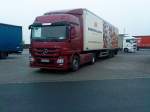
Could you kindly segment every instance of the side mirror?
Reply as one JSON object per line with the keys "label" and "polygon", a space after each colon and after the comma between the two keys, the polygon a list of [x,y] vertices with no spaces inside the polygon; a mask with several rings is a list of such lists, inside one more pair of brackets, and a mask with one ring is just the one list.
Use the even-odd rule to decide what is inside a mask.
{"label": "side mirror", "polygon": [[30,30],[32,26],[31,24],[28,28]]}

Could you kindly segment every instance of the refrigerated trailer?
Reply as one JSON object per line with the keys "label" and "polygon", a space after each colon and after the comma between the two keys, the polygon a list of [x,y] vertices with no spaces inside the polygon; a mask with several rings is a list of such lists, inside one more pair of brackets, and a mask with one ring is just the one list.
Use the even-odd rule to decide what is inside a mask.
{"label": "refrigerated trailer", "polygon": [[2,58],[2,59],[7,57],[10,53],[21,53],[23,49],[22,42],[22,27],[20,26],[11,25],[7,24],[0,23],[0,58]]}
{"label": "refrigerated trailer", "polygon": [[88,63],[94,64],[97,58],[106,56],[108,57],[112,57],[117,54],[118,50],[118,29],[98,16],[91,12],[86,9],[74,9],[72,10],[66,10],[49,12],[44,14],[44,15],[36,17],[36,18],[33,24],[29,26],[29,29],[31,29],[31,34],[30,57],[30,66],[36,68],[53,69],[60,70],[58,69],[65,70],[71,69],[74,71],[78,70],[81,64]]}

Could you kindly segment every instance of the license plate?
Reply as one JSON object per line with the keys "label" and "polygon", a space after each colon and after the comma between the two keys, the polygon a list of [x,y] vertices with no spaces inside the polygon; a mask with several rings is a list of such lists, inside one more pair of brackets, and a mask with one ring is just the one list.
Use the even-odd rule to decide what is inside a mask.
{"label": "license plate", "polygon": [[45,63],[49,63],[51,61],[47,59],[41,59],[41,62]]}

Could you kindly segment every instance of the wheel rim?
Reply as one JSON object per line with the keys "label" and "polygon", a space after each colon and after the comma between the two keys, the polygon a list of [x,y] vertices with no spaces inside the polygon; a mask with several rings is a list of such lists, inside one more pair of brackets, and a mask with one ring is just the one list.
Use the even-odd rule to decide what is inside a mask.
{"label": "wheel rim", "polygon": [[95,57],[93,55],[92,62],[93,63],[95,63]]}
{"label": "wheel rim", "polygon": [[73,61],[73,69],[77,70],[79,67],[79,63],[77,58],[76,57]]}

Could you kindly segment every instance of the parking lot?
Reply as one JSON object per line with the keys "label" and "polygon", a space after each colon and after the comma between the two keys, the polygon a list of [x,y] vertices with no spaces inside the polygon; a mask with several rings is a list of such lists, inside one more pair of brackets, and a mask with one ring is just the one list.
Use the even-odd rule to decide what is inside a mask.
{"label": "parking lot", "polygon": [[38,69],[34,69],[29,67],[29,58],[28,60],[29,55],[28,50],[24,50],[24,51],[22,55],[10,55],[8,59],[2,60],[0,60],[0,82],[1,84],[12,83],[22,83],[43,82],[47,82],[68,81],[74,81],[91,80],[95,80],[116,79],[125,79],[146,78],[150,78],[150,68],[149,70],[150,64],[150,50],[141,50],[136,53],[129,53],[123,54],[125,53],[120,53],[116,56],[114,58],[106,59],[101,59],[97,61],[94,65],[86,65],[82,66],[80,70],[76,72],[72,72],[52,71],[42,71]]}
{"label": "parking lot", "polygon": [[150,50],[141,50],[136,53],[129,53],[125,54],[120,52],[116,57],[108,59],[101,59],[93,65],[86,65],[82,66],[80,70],[76,72],[48,71],[41,71],[37,69],[30,68],[28,59],[29,55],[28,50],[25,50],[22,55],[10,55],[8,59],[4,60],[0,60],[0,112],[51,112],[56,112],[60,111],[65,112],[100,112],[98,111],[107,112],[150,112],[150,96],[149,98],[150,90],[150,68]]}

